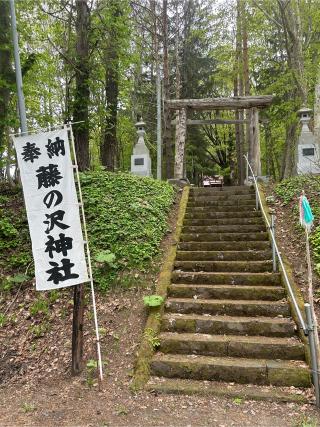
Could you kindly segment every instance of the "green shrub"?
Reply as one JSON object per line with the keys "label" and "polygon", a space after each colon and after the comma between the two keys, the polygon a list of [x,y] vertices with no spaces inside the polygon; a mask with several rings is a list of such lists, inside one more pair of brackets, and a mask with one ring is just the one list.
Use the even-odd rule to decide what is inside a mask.
{"label": "green shrub", "polygon": [[[127,272],[134,270],[145,271],[149,266],[150,261],[159,250],[159,245],[163,236],[167,230],[167,216],[174,198],[174,188],[167,183],[149,178],[138,177],[127,173],[112,173],[103,171],[81,173],[81,179],[90,246],[92,257],[93,277],[101,290],[106,290],[115,282],[119,272]],[[0,199],[0,266],[2,276],[8,276],[28,270],[28,274],[32,277],[33,271],[31,245],[21,191]]]}
{"label": "green shrub", "polygon": [[81,178],[88,229],[89,238],[94,261],[93,268],[94,279],[99,285],[100,289],[107,290],[119,271],[135,269],[144,270],[154,255],[158,252],[160,242],[167,229],[167,216],[174,197],[174,190],[169,184],[149,178],[142,178],[126,173],[111,173],[102,171],[81,174]]}

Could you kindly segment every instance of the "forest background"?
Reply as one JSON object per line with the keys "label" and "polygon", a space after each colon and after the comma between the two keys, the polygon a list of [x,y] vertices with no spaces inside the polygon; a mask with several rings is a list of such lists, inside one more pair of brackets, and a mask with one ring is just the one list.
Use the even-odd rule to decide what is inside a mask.
{"label": "forest background", "polygon": [[[110,171],[130,170],[130,158],[136,137],[134,124],[141,115],[146,123],[146,142],[150,150],[153,166],[153,175],[156,176],[156,101],[157,83],[161,81],[162,99],[220,97],[273,94],[275,98],[272,106],[260,114],[260,124],[263,174],[282,179],[294,173],[296,139],[299,131],[297,111],[304,105],[315,109],[313,127],[318,140],[320,123],[320,77],[319,66],[320,44],[320,0],[134,0],[23,0],[16,3],[23,78],[29,129],[45,128],[69,121],[83,122],[74,126],[77,154],[81,170],[104,168]],[[212,125],[199,127],[189,127],[186,148],[186,173],[191,182],[198,183],[202,174],[221,174],[236,181],[243,163],[240,156],[247,151],[247,134],[245,125]],[[19,129],[8,1],[0,0],[0,177],[11,183],[16,161],[9,134]],[[175,128],[171,123],[170,112],[162,102],[162,124],[163,178],[170,178],[173,174]],[[241,112],[194,113],[190,118],[243,118]]]}

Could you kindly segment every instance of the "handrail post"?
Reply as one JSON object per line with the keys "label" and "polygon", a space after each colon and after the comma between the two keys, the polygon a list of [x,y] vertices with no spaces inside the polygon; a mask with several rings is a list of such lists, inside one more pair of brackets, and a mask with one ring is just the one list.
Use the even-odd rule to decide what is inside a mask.
{"label": "handrail post", "polygon": [[276,252],[274,240],[275,239],[275,214],[273,213],[271,213],[271,222],[270,231],[272,234],[274,238],[274,239],[270,239],[272,240],[272,254],[273,268],[273,272],[277,272],[277,265]]}
{"label": "handrail post", "polygon": [[248,159],[247,161],[248,157],[248,153],[247,151],[246,162],[246,184],[249,185],[249,168]]}
{"label": "handrail post", "polygon": [[258,212],[259,208],[259,198],[257,185],[255,189],[256,199],[256,209]]}
{"label": "handrail post", "polygon": [[306,303],[305,308],[307,324],[308,332],[309,330],[308,336],[310,348],[311,364],[313,382],[315,390],[316,401],[316,405],[319,409],[320,405],[320,401],[319,382],[319,376],[317,358],[315,342],[314,331],[313,321],[311,309],[310,304]]}

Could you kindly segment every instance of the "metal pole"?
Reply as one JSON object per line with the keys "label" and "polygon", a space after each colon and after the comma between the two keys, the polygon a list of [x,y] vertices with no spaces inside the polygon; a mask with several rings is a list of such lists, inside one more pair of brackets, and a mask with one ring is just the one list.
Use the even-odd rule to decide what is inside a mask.
{"label": "metal pole", "polygon": [[11,19],[12,34],[14,50],[15,70],[17,90],[18,102],[19,107],[20,123],[21,132],[28,133],[27,127],[26,112],[25,107],[25,103],[23,91],[23,85],[20,60],[19,52],[18,37],[16,22],[16,18],[14,0],[9,0],[10,7]]}
{"label": "metal pole", "polygon": [[247,161],[248,157],[248,153],[247,151],[246,161],[247,159],[246,164],[246,182],[248,186],[249,184],[249,170],[248,159]]}
{"label": "metal pole", "polygon": [[316,404],[317,407],[320,407],[320,402],[319,383],[318,368],[316,352],[314,332],[313,322],[311,308],[309,303],[305,303],[305,308],[307,324],[308,329],[309,333],[308,336],[310,348],[311,364],[312,375],[314,387],[315,388]]}
{"label": "metal pole", "polygon": [[93,276],[91,260],[91,256],[89,244],[84,206],[81,186],[76,154],[74,138],[72,127],[70,123],[67,125],[67,129],[69,129],[71,138],[71,144],[74,157],[75,170],[78,187],[80,201],[80,205],[82,217],[84,235],[86,244],[87,260],[89,271],[91,290],[93,308],[95,329],[96,335],[97,356],[98,360],[99,380],[99,387],[101,386],[103,379],[103,369],[101,353],[100,340],[100,335],[99,331],[97,315],[95,294],[93,280]]}
{"label": "metal pole", "polygon": [[161,131],[162,127],[161,120],[161,86],[160,67],[158,62],[157,67],[157,179],[161,181],[162,173],[162,138]]}
{"label": "metal pole", "polygon": [[[275,248],[274,239],[272,239],[272,252],[273,268],[273,272],[276,272],[277,270],[276,249],[275,251]],[[273,235],[275,239],[275,216],[272,212],[271,217],[271,225],[270,229],[272,234],[274,234]]]}

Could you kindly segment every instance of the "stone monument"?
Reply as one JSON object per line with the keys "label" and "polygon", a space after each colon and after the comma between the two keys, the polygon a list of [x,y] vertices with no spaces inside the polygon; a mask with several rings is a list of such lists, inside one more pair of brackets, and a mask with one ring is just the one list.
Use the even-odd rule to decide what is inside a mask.
{"label": "stone monument", "polygon": [[308,125],[310,121],[310,114],[313,110],[303,107],[297,112],[300,116],[300,122],[302,123],[302,127],[298,142],[297,151],[297,175],[308,174],[320,174],[320,154],[319,145],[315,143],[315,138],[313,134],[310,130]]}
{"label": "stone monument", "polygon": [[144,131],[145,124],[141,117],[139,121],[135,125],[137,129],[138,140],[134,147],[132,156],[131,157],[131,172],[136,175],[142,176],[146,176],[150,177],[152,176],[151,169],[151,160],[149,150],[145,144],[144,140],[145,130]]}

